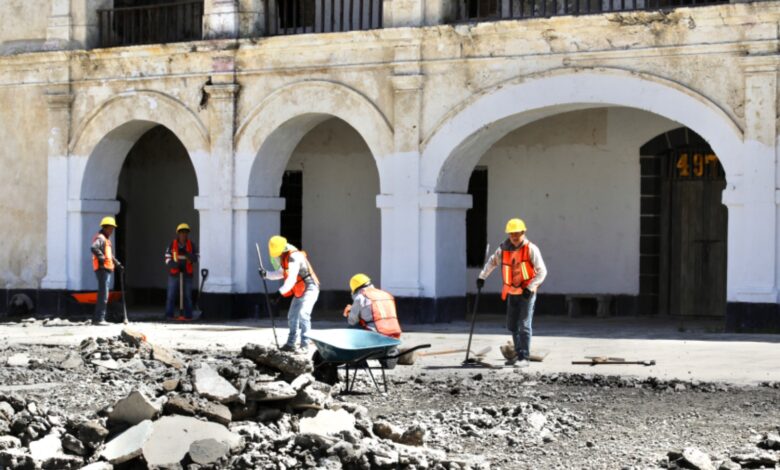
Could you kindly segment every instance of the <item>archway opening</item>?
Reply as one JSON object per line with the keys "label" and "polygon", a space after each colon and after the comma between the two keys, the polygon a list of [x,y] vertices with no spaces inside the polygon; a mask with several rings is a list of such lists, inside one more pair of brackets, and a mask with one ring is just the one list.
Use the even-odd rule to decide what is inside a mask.
{"label": "archway opening", "polygon": [[[197,178],[186,148],[171,130],[160,124],[148,130],[134,143],[123,162],[118,180],[117,198],[120,202],[120,211],[117,218],[119,228],[116,233],[116,242],[118,257],[126,266],[126,285],[128,304],[140,309],[153,309],[156,313],[165,304],[165,292],[169,275],[164,260],[165,251],[175,238],[177,225],[182,222],[188,223],[192,229],[190,237],[197,247],[199,240],[199,214],[194,208],[194,198],[198,193]],[[198,276],[196,271],[193,285],[197,286]]]}
{"label": "archway opening", "polygon": [[[540,294],[536,312],[577,316],[649,314],[642,285],[646,283],[648,237],[642,235],[648,226],[642,211],[650,204],[643,196],[647,183],[643,177],[644,160],[639,158],[645,144],[656,136],[671,136],[680,124],[656,114],[628,107],[590,107],[585,109],[565,110],[506,131],[477,158],[471,158],[470,178],[460,184],[473,196],[473,208],[468,211],[465,231],[468,263],[467,280],[474,280],[482,265],[486,240],[494,248],[506,237],[503,231],[506,220],[513,217],[526,219],[529,238],[541,248],[549,274]],[[718,208],[711,208],[697,223],[707,228],[710,219],[726,209],[719,203],[721,186],[717,189],[698,190],[707,201],[716,201]],[[486,305],[488,310],[503,311],[498,294],[502,287],[497,270],[486,285],[485,292],[492,293]],[[672,223],[681,228],[690,211],[678,205],[671,208],[667,220],[657,222],[668,230]],[[696,263],[679,243],[674,254],[679,277]],[[725,239],[721,239],[724,251],[710,260],[722,269],[723,306],[725,311]],[[688,151],[705,159],[713,151],[699,138]],[[717,185],[724,184],[723,169],[718,163],[714,174],[720,175]],[[686,307],[677,313],[702,315]],[[468,292],[474,294],[473,282],[468,282]],[[678,156],[684,149],[675,147]]]}
{"label": "archway opening", "polygon": [[281,233],[307,251],[320,279],[322,292],[318,308],[341,308],[348,300],[348,280],[354,274],[360,272],[368,274],[376,284],[380,285],[381,246],[380,213],[376,206],[376,197],[379,192],[379,176],[373,155],[361,135],[344,120],[332,118],[319,123],[304,135],[290,156],[281,185],[280,194],[287,202],[280,216]]}

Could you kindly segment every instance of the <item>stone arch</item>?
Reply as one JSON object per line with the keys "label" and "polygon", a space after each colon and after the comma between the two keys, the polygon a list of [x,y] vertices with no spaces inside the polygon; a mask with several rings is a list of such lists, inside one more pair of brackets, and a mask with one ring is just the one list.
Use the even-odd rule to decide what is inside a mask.
{"label": "stone arch", "polygon": [[577,69],[568,68],[549,71],[509,81],[476,94],[450,111],[423,141],[422,186],[430,191],[443,192],[465,192],[470,173],[482,155],[501,138],[513,130],[536,120],[563,112],[596,107],[617,106],[641,109],[670,119],[690,128],[705,138],[720,157],[728,175],[741,174],[739,157],[743,134],[735,120],[713,102],[695,91],[663,78],[617,69]]}
{"label": "stone arch", "polygon": [[205,161],[210,149],[208,130],[195,113],[178,100],[163,93],[147,90],[124,92],[105,101],[87,116],[74,134],[74,138],[69,146],[69,153],[74,161],[80,161],[81,171],[71,176],[76,179],[70,183],[70,199],[112,199],[116,193],[119,174],[126,155],[135,142],[147,131],[157,125],[162,125],[171,130],[186,148],[194,167],[199,185],[204,181]]}
{"label": "stone arch", "polygon": [[279,187],[279,182],[292,152],[303,137],[318,124],[333,117],[341,119],[354,128],[367,144],[376,163],[380,178],[380,191],[384,186],[383,157],[393,152],[393,129],[386,117],[369,98],[347,86],[329,81],[304,81],[285,86],[275,91],[254,108],[240,125],[236,134],[236,172],[235,185],[237,196],[277,196]]}

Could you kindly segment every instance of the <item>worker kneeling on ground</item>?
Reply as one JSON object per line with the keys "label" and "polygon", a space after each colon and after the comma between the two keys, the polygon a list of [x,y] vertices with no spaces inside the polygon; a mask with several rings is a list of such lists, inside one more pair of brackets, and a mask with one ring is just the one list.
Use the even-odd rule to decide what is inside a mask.
{"label": "worker kneeling on ground", "polygon": [[301,352],[308,352],[308,338],[307,334],[310,329],[312,312],[319,295],[319,281],[305,252],[288,243],[286,238],[277,235],[270,238],[268,246],[271,260],[277,271],[267,272],[261,270],[260,275],[269,280],[285,280],[278,292],[281,296],[286,297],[294,296],[288,312],[288,318],[289,332],[287,342],[281,349],[287,351],[294,351],[298,337],[298,330],[300,330],[300,344]]}
{"label": "worker kneeling on ground", "polygon": [[193,320],[193,306],[192,297],[194,264],[198,263],[198,251],[195,243],[189,239],[190,227],[187,223],[182,223],[177,226],[177,236],[167,248],[165,254],[165,262],[169,271],[166,302],[166,320],[174,320],[175,301],[178,297],[183,309],[184,317],[180,316],[176,320]]}
{"label": "worker kneeling on ground", "polygon": [[497,266],[501,265],[503,286],[501,299],[507,302],[507,328],[511,333],[517,357],[506,360],[506,364],[518,367],[527,367],[530,354],[530,345],[532,334],[532,322],[537,290],[547,275],[547,270],[538,247],[526,238],[526,226],[523,220],[515,218],[508,221],[505,230],[509,238],[504,241],[489,259],[477,278],[477,287],[481,290],[486,279]]}
{"label": "worker kneeling on ground", "polygon": [[348,324],[352,326],[358,326],[399,340],[402,332],[397,317],[395,298],[387,292],[374,287],[369,277],[361,273],[353,276],[350,281],[350,287],[353,299],[353,303],[345,308],[344,315],[347,319]]}
{"label": "worker kneeling on ground", "polygon": [[[344,315],[347,319],[348,324],[355,328],[370,330],[389,337],[400,339],[402,333],[397,316],[396,303],[394,297],[389,293],[374,287],[369,277],[361,273],[353,276],[350,281],[350,288],[353,299],[353,304],[345,306]],[[380,361],[385,368],[392,369],[396,366],[398,359],[381,359]],[[394,348],[388,351],[387,355],[393,356],[398,354],[398,349]]]}

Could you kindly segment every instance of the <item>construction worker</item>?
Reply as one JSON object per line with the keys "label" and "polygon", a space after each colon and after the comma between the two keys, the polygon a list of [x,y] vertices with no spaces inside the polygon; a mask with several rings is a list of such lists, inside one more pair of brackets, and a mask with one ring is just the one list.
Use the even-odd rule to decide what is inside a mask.
{"label": "construction worker", "polygon": [[537,290],[547,276],[547,270],[538,247],[527,239],[525,222],[517,217],[507,221],[505,232],[509,235],[486,263],[477,280],[477,287],[481,290],[486,279],[496,267],[501,266],[503,287],[502,298],[507,303],[507,329],[511,332],[515,351],[517,356],[507,360],[505,364],[517,367],[529,367],[530,345],[532,333],[532,322]]}
{"label": "construction worker", "polygon": [[397,317],[395,298],[387,292],[374,287],[370,278],[366,275],[361,273],[353,276],[350,280],[350,289],[352,293],[353,303],[345,307],[344,314],[349,325],[361,327],[399,340],[402,332]]}
{"label": "construction worker", "polygon": [[166,302],[166,320],[174,320],[175,300],[180,297],[180,304],[183,304],[184,316],[180,316],[175,319],[186,321],[192,320],[192,289],[194,266],[198,261],[198,250],[194,242],[189,239],[190,227],[187,223],[180,223],[176,229],[177,236],[167,248],[165,252],[165,263],[169,271]]}
{"label": "construction worker", "polygon": [[286,238],[277,235],[270,238],[268,243],[271,260],[276,270],[268,273],[260,268],[260,275],[269,280],[285,280],[277,292],[284,297],[294,296],[288,311],[288,320],[289,330],[287,342],[281,349],[285,351],[295,351],[298,336],[298,332],[300,328],[300,344],[301,352],[308,352],[308,338],[307,334],[310,329],[312,312],[319,295],[319,281],[313,268],[305,252],[288,243]]}
{"label": "construction worker", "polygon": [[94,315],[92,322],[95,325],[104,326],[110,324],[105,321],[110,287],[115,269],[123,269],[122,264],[115,258],[112,243],[110,238],[117,227],[115,218],[111,216],[106,216],[100,221],[101,229],[93,238],[91,243],[92,261],[92,266],[97,278],[98,284],[97,298]]}

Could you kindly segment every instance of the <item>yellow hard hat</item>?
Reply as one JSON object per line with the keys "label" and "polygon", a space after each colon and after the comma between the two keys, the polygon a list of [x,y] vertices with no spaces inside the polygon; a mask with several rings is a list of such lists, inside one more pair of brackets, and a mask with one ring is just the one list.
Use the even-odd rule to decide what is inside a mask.
{"label": "yellow hard hat", "polygon": [[350,280],[350,289],[353,294],[360,288],[366,285],[371,283],[371,280],[366,274],[360,273],[354,275]]}
{"label": "yellow hard hat", "polygon": [[276,258],[280,256],[284,251],[287,245],[287,238],[277,235],[275,235],[269,239],[268,245],[269,253],[272,258]]}
{"label": "yellow hard hat", "polygon": [[526,226],[523,220],[518,218],[513,218],[507,222],[505,231],[507,234],[511,233],[522,232],[526,232]]}
{"label": "yellow hard hat", "polygon": [[101,227],[106,226],[111,226],[116,228],[117,226],[116,222],[114,217],[110,216],[105,216],[101,221],[100,225]]}
{"label": "yellow hard hat", "polygon": [[179,231],[185,230],[189,232],[191,230],[190,226],[186,223],[181,223],[177,226],[176,230],[177,234]]}

